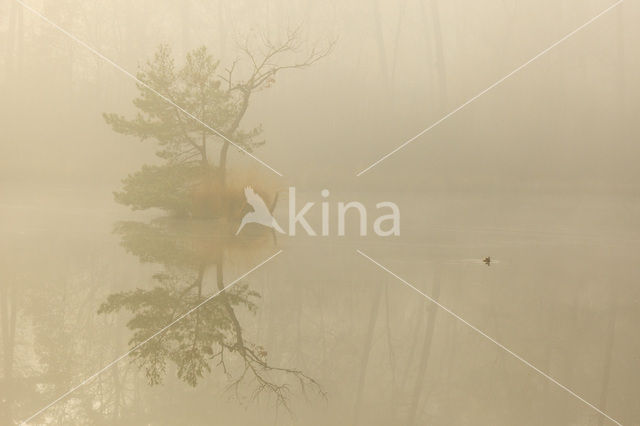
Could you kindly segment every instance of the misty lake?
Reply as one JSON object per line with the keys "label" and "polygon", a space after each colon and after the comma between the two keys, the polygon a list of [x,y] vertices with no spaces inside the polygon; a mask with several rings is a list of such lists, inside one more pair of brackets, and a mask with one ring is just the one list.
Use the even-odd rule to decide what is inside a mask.
{"label": "misty lake", "polygon": [[[640,2],[625,1],[263,0],[224,1],[166,0],[0,0],[0,426],[24,425],[173,426],[383,426],[640,425],[640,167],[640,49]],[[287,208],[295,191],[295,209]]]}
{"label": "misty lake", "polygon": [[[395,424],[599,424],[600,418],[593,410],[477,332],[356,252],[363,252],[582,397],[632,423],[640,417],[632,396],[639,378],[640,346],[635,325],[640,318],[640,201],[626,196],[590,194],[366,193],[335,194],[336,199],[359,199],[365,203],[393,198],[402,212],[400,237],[358,236],[356,224],[345,237],[263,236],[258,227],[239,241],[230,241],[217,225],[156,222],[153,213],[132,213],[110,201],[109,190],[83,190],[73,187],[4,189],[1,207],[2,270],[17,316],[2,321],[15,321],[14,359],[11,379],[13,418],[25,418],[80,383],[202,299],[175,298],[178,289],[184,296],[197,280],[202,298],[218,292],[218,269],[225,286],[279,250],[283,252],[239,282],[228,299],[238,325],[224,316],[225,306],[215,298],[140,350],[114,365],[43,414],[39,421],[69,424],[350,424],[384,425]],[[244,349],[227,339],[235,326],[241,327]],[[270,366],[262,378],[250,370],[265,361]],[[206,347],[224,345],[224,360]],[[491,266],[481,261],[491,255]],[[281,200],[275,214],[286,206]]]}

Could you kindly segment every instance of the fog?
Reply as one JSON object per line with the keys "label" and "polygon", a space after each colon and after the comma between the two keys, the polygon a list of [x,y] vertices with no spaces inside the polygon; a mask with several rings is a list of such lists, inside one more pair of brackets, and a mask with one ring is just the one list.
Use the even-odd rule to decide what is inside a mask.
{"label": "fog", "polygon": [[[640,153],[637,111],[640,100],[639,4],[597,0],[530,1],[348,0],[182,1],[0,0],[0,414],[0,424],[229,425],[588,425],[640,423],[638,404],[640,296]],[[380,202],[394,204],[398,230],[382,236],[374,223],[390,213]],[[293,218],[308,203],[314,203],[303,216],[316,236]],[[341,218],[340,202],[358,204]],[[238,229],[245,215],[255,222]]]}

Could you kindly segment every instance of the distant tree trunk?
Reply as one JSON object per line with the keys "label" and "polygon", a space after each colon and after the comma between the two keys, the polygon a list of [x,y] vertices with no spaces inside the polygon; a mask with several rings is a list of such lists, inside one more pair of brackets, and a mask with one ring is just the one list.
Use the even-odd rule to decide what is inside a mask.
{"label": "distant tree trunk", "polygon": [[[113,397],[114,399],[112,411],[112,418],[115,424],[120,418],[124,400],[123,392],[124,388],[123,384],[124,378],[124,373],[121,369],[119,363],[115,363],[112,368],[113,390]],[[114,351],[117,357],[123,351],[120,332],[116,331],[115,340]]]}
{"label": "distant tree trunk", "polygon": [[[553,341],[554,331],[557,326],[557,319],[556,310],[552,304],[548,304],[546,312],[540,312],[540,318],[546,318],[548,325],[548,329],[545,335],[547,339],[543,359],[540,366],[542,370],[551,375],[552,359]],[[544,386],[545,394],[551,385],[550,381],[545,381]]]}
{"label": "distant tree trunk", "polygon": [[7,37],[5,41],[5,76],[9,81],[13,73],[13,63],[14,47],[14,43],[16,20],[15,16],[18,5],[15,1],[10,1],[12,2],[7,2],[9,9],[8,28],[7,33]]}
{"label": "distant tree trunk", "polygon": [[390,322],[390,317],[389,296],[388,292],[389,282],[385,286],[385,311],[387,342],[389,357],[389,364],[391,371],[391,388],[394,392],[397,388],[396,367],[396,360],[394,350],[393,348],[392,333]]}
{"label": "distant tree trunk", "polygon": [[[439,308],[433,302],[429,308],[427,319],[427,327],[424,338],[421,357],[416,376],[416,380],[406,424],[410,426],[414,425],[417,417],[417,413],[420,399],[426,378],[426,373],[431,350],[437,313]],[[434,273],[434,283],[432,287],[432,292],[431,297],[437,301],[440,293],[440,283],[439,272]]]}
{"label": "distant tree trunk", "polygon": [[428,97],[430,99],[434,96],[435,86],[433,75],[434,55],[432,47],[432,41],[431,34],[429,30],[430,26],[425,5],[424,0],[419,0],[419,3],[422,21],[423,35],[425,43],[425,52],[424,56],[427,63],[427,78],[425,78],[427,86],[426,88]]}
{"label": "distant tree trunk", "polygon": [[6,75],[8,80],[15,78],[22,65],[23,49],[23,38],[24,34],[23,27],[23,9],[16,1],[10,1],[11,7],[9,13],[9,25],[6,43]]}
{"label": "distant tree trunk", "polygon": [[[302,310],[303,303],[297,303],[295,307],[295,325],[296,329],[295,358],[294,358],[297,365],[300,365],[306,368],[305,361],[303,354],[302,348],[303,332],[301,325],[303,308]],[[294,291],[297,293],[295,295],[296,299],[294,300],[303,300],[304,295],[302,291],[302,286],[296,286]]]}
{"label": "distant tree trunk", "polygon": [[433,29],[435,46],[437,75],[439,92],[439,99],[441,112],[446,113],[448,93],[447,95],[446,72],[442,32],[440,22],[438,0],[430,0],[431,13],[433,22]]}
{"label": "distant tree trunk", "polygon": [[404,363],[404,368],[397,388],[392,398],[392,409],[391,420],[395,421],[397,412],[399,407],[398,406],[399,393],[404,391],[408,380],[409,374],[415,355],[418,339],[423,322],[422,320],[424,316],[425,306],[423,300],[418,300],[418,306],[410,322],[414,324],[413,330],[408,337],[408,341],[410,341],[411,345],[407,359]]}
{"label": "distant tree trunk", "polygon": [[391,75],[390,77],[392,85],[395,81],[395,74],[397,65],[398,57],[398,50],[401,31],[403,18],[404,18],[407,2],[407,0],[402,0],[402,2],[399,9],[397,22],[396,25],[396,31],[394,39],[393,55],[393,59],[391,67]]}
{"label": "distant tree trunk", "polygon": [[[566,351],[564,351],[563,367],[562,368],[565,373],[565,381],[568,383],[572,383],[575,370],[576,349],[574,345],[569,345]],[[567,320],[567,324],[570,324],[572,330],[580,327],[579,314],[580,310],[580,300],[581,292],[575,292],[569,314]]]}
{"label": "distant tree trunk", "polygon": [[[605,348],[602,385],[599,403],[599,408],[604,411],[606,411],[611,371],[611,366],[613,354],[616,320],[617,322],[617,293],[613,284],[611,292],[609,314],[607,324],[607,338],[605,344]],[[602,426],[605,418],[600,414],[598,417],[598,425]]]}
{"label": "distant tree trunk", "polygon": [[22,73],[24,66],[24,8],[19,7],[17,11],[17,56],[18,60],[17,67],[19,73]]}
{"label": "distant tree trunk", "polygon": [[183,53],[186,54],[190,49],[190,0],[183,0],[179,2],[178,7],[180,8],[181,18],[182,43],[183,49]]}
{"label": "distant tree trunk", "polygon": [[[70,110],[73,99],[73,92],[74,50],[75,46],[74,41],[58,33],[54,28],[48,27],[46,30],[46,35],[54,40],[54,43],[59,43],[59,48],[51,51],[49,59],[52,60],[52,65],[57,64],[54,74],[56,80],[50,84],[62,98],[58,106],[64,106]],[[83,12],[75,8],[67,8],[63,2],[49,1],[45,3],[44,14],[60,24],[61,26],[73,31],[76,23],[76,18]]]}
{"label": "distant tree trunk", "polygon": [[382,29],[378,0],[372,0],[375,30],[375,37],[378,50],[378,56],[380,68],[381,72],[383,76],[383,80],[385,87],[388,93],[389,87],[389,77],[387,61],[386,51],[384,43],[384,39]]}
{"label": "distant tree trunk", "polygon": [[[420,0],[420,4],[424,26],[424,32],[427,54],[426,56],[430,66],[433,57],[432,48],[435,53],[434,65],[436,70],[436,75],[439,104],[439,108],[442,113],[446,112],[448,93],[447,95],[446,71],[442,33],[439,14],[439,8],[437,0]],[[429,1],[431,21],[432,21],[432,31],[429,31],[429,22],[425,5],[425,1]],[[432,41],[432,34],[433,36],[433,44]]]}
{"label": "distant tree trunk", "polygon": [[[616,320],[617,322],[617,287],[615,283],[611,285],[610,309],[607,327],[607,341],[605,345],[605,349],[602,386],[599,404],[599,408],[606,411],[606,404],[607,404],[613,354]],[[624,60],[624,49],[623,10],[620,6],[617,11],[617,47],[618,77],[616,82],[618,109],[618,116],[623,126],[625,111],[625,100],[624,91],[625,87]],[[598,425],[602,426],[604,421],[603,415],[598,417]]]}
{"label": "distant tree trunk", "polygon": [[[450,329],[451,329],[451,337],[449,354],[447,357],[447,364],[445,376],[446,383],[452,383],[454,379],[453,376],[454,371],[453,365],[454,365],[457,348],[457,338],[458,322],[452,321]],[[447,386],[447,397],[450,402],[453,397],[455,390],[453,386]]]}
{"label": "distant tree trunk", "polygon": [[382,287],[378,286],[375,292],[373,301],[370,312],[368,326],[366,331],[364,343],[360,361],[360,370],[356,392],[356,396],[354,412],[354,419],[353,424],[354,426],[358,424],[365,384],[366,380],[366,376],[370,355],[375,327],[377,320],[382,291]]}
{"label": "distant tree trunk", "polygon": [[227,32],[225,29],[225,23],[226,21],[224,15],[224,0],[219,0],[218,3],[218,29],[220,40],[219,39],[220,47],[220,57],[225,57],[226,45],[226,40]]}
{"label": "distant tree trunk", "polygon": [[16,310],[16,300],[15,289],[10,289],[5,285],[0,291],[0,317],[2,334],[3,352],[3,376],[2,387],[0,391],[0,424],[6,425],[13,424],[13,400],[14,396],[13,381],[13,364],[15,348]]}

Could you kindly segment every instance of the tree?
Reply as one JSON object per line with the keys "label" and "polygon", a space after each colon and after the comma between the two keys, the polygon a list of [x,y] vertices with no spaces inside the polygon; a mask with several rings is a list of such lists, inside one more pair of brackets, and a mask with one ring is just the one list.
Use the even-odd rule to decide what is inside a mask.
{"label": "tree", "polygon": [[[241,385],[248,382],[254,385],[250,398],[266,393],[274,398],[277,404],[287,406],[292,384],[297,384],[303,392],[308,388],[324,393],[316,381],[299,370],[275,366],[268,362],[265,348],[245,338],[237,310],[255,314],[260,295],[243,282],[226,289],[223,274],[225,262],[240,250],[243,258],[269,241],[271,234],[265,229],[236,236],[237,220],[246,204],[239,183],[226,180],[228,151],[232,142],[248,152],[263,144],[260,125],[247,130],[239,128],[253,94],[272,85],[278,72],[287,68],[305,68],[328,54],[333,44],[321,51],[313,49],[300,60],[283,61],[285,57],[298,51],[300,45],[298,31],[293,31],[280,43],[274,43],[263,37],[259,50],[248,38],[241,46],[242,57],[246,59],[246,78],[236,79],[242,68],[242,61],[237,59],[219,75],[219,63],[204,47],[188,52],[183,66],[177,66],[169,48],[161,45],[154,56],[138,74],[138,96],[133,102],[138,111],[133,119],[114,114],[104,114],[105,121],[118,133],[155,142],[159,164],[145,166],[125,179],[122,191],[115,193],[116,201],[136,209],[160,208],[170,214],[147,223],[121,221],[116,228],[124,248],[142,261],[162,265],[163,270],[153,276],[153,286],[110,294],[97,311],[104,315],[126,310],[132,315],[127,325],[133,334],[129,342],[138,366],[143,369],[150,384],[161,384],[170,365],[175,367],[178,378],[192,386],[217,367],[230,379],[229,387],[239,394]],[[208,297],[204,278],[207,271],[215,268],[217,293]]]}
{"label": "tree", "polygon": [[[263,37],[261,47],[257,49],[248,37],[240,48],[242,55],[219,75],[219,62],[203,46],[188,53],[184,65],[177,67],[169,47],[161,45],[154,56],[138,74],[138,79],[145,84],[138,84],[139,95],[133,102],[139,113],[131,119],[112,113],[103,114],[105,119],[115,132],[136,137],[141,140],[153,140],[157,146],[156,155],[162,160],[160,165],[147,165],[124,180],[124,189],[115,194],[116,201],[136,209],[159,208],[181,216],[201,217],[218,216],[227,213],[221,210],[221,206],[230,204],[225,198],[228,153],[231,141],[249,153],[264,143],[259,137],[263,128],[257,126],[243,131],[240,127],[254,93],[272,86],[279,71],[291,68],[306,68],[331,52],[333,42],[320,51],[313,47],[301,60],[295,57],[301,46],[299,34],[297,30],[288,33],[283,42],[275,43]],[[214,142],[219,146],[217,164],[211,156]],[[243,63],[248,70],[245,78],[236,78]],[[194,198],[206,198],[209,202],[199,205]],[[171,100],[174,105],[161,98],[157,93]],[[196,120],[183,112],[188,111]]]}

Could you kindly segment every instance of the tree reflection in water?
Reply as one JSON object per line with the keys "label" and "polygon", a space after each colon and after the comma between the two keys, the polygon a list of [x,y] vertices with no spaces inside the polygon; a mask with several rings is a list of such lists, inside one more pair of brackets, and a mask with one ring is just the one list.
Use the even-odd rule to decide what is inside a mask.
{"label": "tree reflection in water", "polygon": [[[246,76],[238,76],[233,67],[220,77],[219,63],[204,46],[188,52],[182,64],[178,64],[168,46],[160,46],[155,54],[139,72],[138,96],[133,100],[138,113],[131,119],[114,113],[104,114],[105,120],[115,132],[153,143],[161,164],[146,165],[123,180],[122,190],[115,193],[116,201],[135,210],[160,209],[168,214],[149,223],[129,222],[119,223],[116,228],[123,246],[142,261],[162,265],[163,270],[153,276],[153,288],[118,292],[109,296],[98,310],[104,315],[126,310],[133,315],[127,324],[133,335],[129,342],[138,365],[143,369],[150,384],[154,385],[163,381],[171,365],[175,367],[178,378],[194,387],[206,376],[217,368],[229,377],[228,387],[237,395],[250,385],[252,400],[264,392],[274,396],[277,404],[286,406],[293,384],[304,393],[309,388],[324,394],[317,382],[299,370],[272,365],[268,362],[266,349],[244,335],[238,312],[255,313],[260,295],[243,282],[225,290],[224,275],[225,262],[242,263],[255,251],[271,243],[271,230],[252,227],[237,238],[234,234],[247,207],[242,191],[245,184],[263,183],[255,188],[273,208],[276,200],[265,196],[265,179],[250,178],[246,172],[241,177],[227,166],[230,138],[247,153],[262,145],[260,126],[243,129],[241,123],[253,93],[270,87],[275,81],[274,76],[282,69],[305,68],[328,54],[333,44],[320,51],[313,49],[300,60],[283,54],[295,54],[299,46],[299,34],[294,30],[281,42],[262,41],[265,46],[257,47],[248,42],[242,50],[245,60],[254,65]],[[217,292],[220,294],[146,343],[149,338]],[[197,115],[195,120],[156,94],[163,93]],[[202,125],[206,122],[219,130]]]}
{"label": "tree reflection in water", "polygon": [[[168,364],[173,364],[180,379],[194,387],[206,375],[217,369],[227,375],[229,381],[228,388],[238,395],[248,388],[253,400],[264,392],[274,396],[277,404],[286,407],[293,383],[304,394],[308,388],[323,395],[321,387],[314,379],[297,369],[270,365],[265,347],[246,338],[236,311],[243,309],[255,315],[260,294],[243,281],[225,290],[224,273],[225,258],[239,259],[272,245],[272,235],[268,229],[256,227],[237,237],[233,235],[238,223],[222,219],[202,220],[162,218],[149,223],[131,222],[120,222],[116,229],[126,250],[138,257],[141,262],[150,262],[163,265],[163,270],[153,275],[154,286],[149,289],[138,289],[111,294],[98,310],[104,314],[125,310],[133,315],[126,325],[134,332],[129,342],[131,348],[136,346],[217,291],[223,292],[139,348],[132,354],[152,386],[161,383],[168,370]],[[206,288],[209,281],[214,281],[215,289]],[[209,278],[215,271],[215,278]]]}

